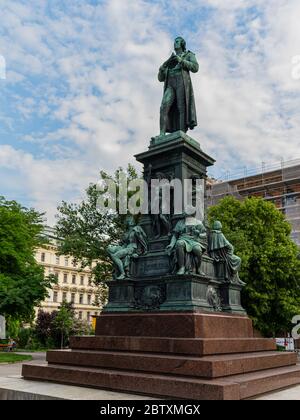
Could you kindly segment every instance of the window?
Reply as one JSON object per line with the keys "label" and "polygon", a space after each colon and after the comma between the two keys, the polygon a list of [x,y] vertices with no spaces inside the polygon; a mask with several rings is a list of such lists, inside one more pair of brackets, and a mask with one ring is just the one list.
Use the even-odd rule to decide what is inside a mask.
{"label": "window", "polygon": [[58,297],[58,292],[56,291],[54,291],[53,296],[53,302],[55,302],[56,304]]}
{"label": "window", "polygon": [[82,319],[82,311],[79,311],[78,316],[81,321]]}
{"label": "window", "polygon": [[58,278],[56,279],[59,280],[59,271],[54,271],[54,275]]}
{"label": "window", "polygon": [[68,277],[67,273],[64,273],[63,280],[64,283],[67,283],[67,279]]}
{"label": "window", "polygon": [[80,285],[84,285],[84,277],[82,274],[80,277]]}
{"label": "window", "polygon": [[72,284],[76,284],[76,275],[73,274],[72,277]]}
{"label": "window", "polygon": [[74,303],[75,303],[75,293],[72,293],[71,296],[71,302]]}
{"label": "window", "polygon": [[74,259],[72,262],[73,267],[76,268],[76,261]]}
{"label": "window", "polygon": [[63,296],[61,297],[63,297],[63,301],[67,301],[67,292],[63,292]]}
{"label": "window", "polygon": [[88,310],[87,315],[87,321],[90,322],[90,313]]}
{"label": "window", "polygon": [[84,298],[83,294],[80,294],[79,299],[79,304],[83,304],[83,296]]}
{"label": "window", "polygon": [[88,305],[92,304],[91,303],[91,295],[88,295],[87,300]]}
{"label": "window", "polygon": [[88,285],[91,286],[92,285],[92,281],[91,277],[88,277]]}
{"label": "window", "polygon": [[60,256],[56,255],[56,265],[60,265]]}
{"label": "window", "polygon": [[45,252],[41,253],[41,262],[45,262],[45,253],[43,253]]}
{"label": "window", "polygon": [[292,206],[297,204],[297,196],[295,195],[287,195],[285,198],[285,205],[288,206]]}
{"label": "window", "polygon": [[65,266],[69,266],[68,265],[69,260],[66,256],[65,261]]}
{"label": "window", "polygon": [[97,316],[98,314],[98,312],[95,312],[94,315]]}

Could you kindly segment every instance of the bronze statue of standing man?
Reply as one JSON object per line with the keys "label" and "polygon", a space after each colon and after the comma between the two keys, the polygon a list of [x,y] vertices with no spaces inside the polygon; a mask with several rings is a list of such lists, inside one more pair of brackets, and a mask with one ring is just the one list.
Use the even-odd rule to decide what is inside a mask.
{"label": "bronze statue of standing man", "polygon": [[174,42],[174,48],[175,52],[171,56],[159,69],[158,78],[159,82],[164,82],[164,93],[160,110],[160,136],[164,136],[167,132],[171,133],[180,130],[185,132],[189,129],[193,129],[197,124],[196,110],[193,89],[190,74],[190,72],[196,73],[199,67],[194,53],[186,49],[186,41],[181,37],[177,37]]}

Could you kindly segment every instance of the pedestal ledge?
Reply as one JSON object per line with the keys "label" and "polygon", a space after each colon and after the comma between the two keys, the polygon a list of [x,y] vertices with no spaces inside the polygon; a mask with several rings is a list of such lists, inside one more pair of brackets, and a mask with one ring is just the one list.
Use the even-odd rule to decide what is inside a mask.
{"label": "pedestal ledge", "polygon": [[114,314],[104,313],[97,317],[96,326],[96,335],[115,336],[137,336],[160,337],[205,338],[246,338],[253,337],[252,321],[247,316],[239,315],[229,315],[222,313],[196,313],[198,312],[154,313],[130,313]]}

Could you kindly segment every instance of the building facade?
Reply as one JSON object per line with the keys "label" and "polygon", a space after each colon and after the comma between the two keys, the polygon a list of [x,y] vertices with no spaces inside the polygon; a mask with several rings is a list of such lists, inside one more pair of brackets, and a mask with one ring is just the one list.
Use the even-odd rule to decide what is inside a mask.
{"label": "building facade", "polygon": [[223,198],[229,194],[241,200],[247,197],[260,197],[275,204],[277,208],[283,212],[290,223],[292,227],[292,237],[296,244],[300,247],[300,159],[286,162],[282,162],[268,167],[263,164],[260,171],[254,170],[249,174],[250,171],[245,170],[243,176],[228,176],[229,179],[225,181],[220,181],[212,179],[207,179],[206,202],[207,207],[217,204]]}
{"label": "building facade", "polygon": [[79,265],[74,263],[72,256],[57,255],[58,245],[57,239],[55,236],[54,229],[50,228],[46,228],[44,233],[49,242],[44,247],[36,249],[36,261],[45,268],[45,276],[52,274],[57,276],[58,280],[57,284],[53,286],[53,289],[49,289],[49,294],[45,301],[41,303],[39,308],[36,308],[36,313],[40,308],[47,312],[58,310],[60,305],[63,301],[72,302],[76,314],[78,319],[86,322],[92,325],[93,316],[98,315],[101,309],[98,305],[100,305],[99,300],[99,288],[93,284],[91,268],[86,268],[82,269]]}

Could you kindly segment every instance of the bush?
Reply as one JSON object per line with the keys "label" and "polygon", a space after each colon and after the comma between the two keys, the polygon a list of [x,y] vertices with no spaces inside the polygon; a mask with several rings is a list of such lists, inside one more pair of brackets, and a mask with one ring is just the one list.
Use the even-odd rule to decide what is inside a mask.
{"label": "bush", "polygon": [[94,330],[92,328],[86,321],[75,320],[73,328],[70,335],[79,335],[77,336],[86,335],[92,335],[94,334]]}
{"label": "bush", "polygon": [[30,338],[31,337],[34,335],[34,330],[31,328],[21,328],[17,339],[19,348],[26,348],[27,345]]}
{"label": "bush", "polygon": [[45,348],[44,347],[34,334],[31,336],[30,336],[26,345],[24,348],[27,350],[31,350],[34,351],[39,350],[43,348]]}
{"label": "bush", "polygon": [[53,337],[53,331],[54,321],[58,312],[54,311],[50,313],[44,311],[40,309],[37,316],[35,327],[35,334],[37,339],[41,344],[42,346],[46,346],[46,344],[51,337],[53,341],[55,341],[55,337]]}
{"label": "bush", "polygon": [[49,349],[53,349],[58,347],[57,343],[58,341],[58,339],[55,340],[53,337],[49,337],[46,342],[46,348]]}
{"label": "bush", "polygon": [[20,328],[20,321],[11,317],[7,317],[7,329],[6,334],[7,336],[15,339],[19,336]]}
{"label": "bush", "polygon": [[48,349],[64,347],[69,344],[69,337],[72,335],[93,335],[94,331],[90,325],[87,322],[76,319],[72,304],[64,302],[58,310],[51,313],[46,312],[40,309],[37,316],[35,326],[31,328],[21,328],[19,332],[17,340],[19,348],[30,350]]}

